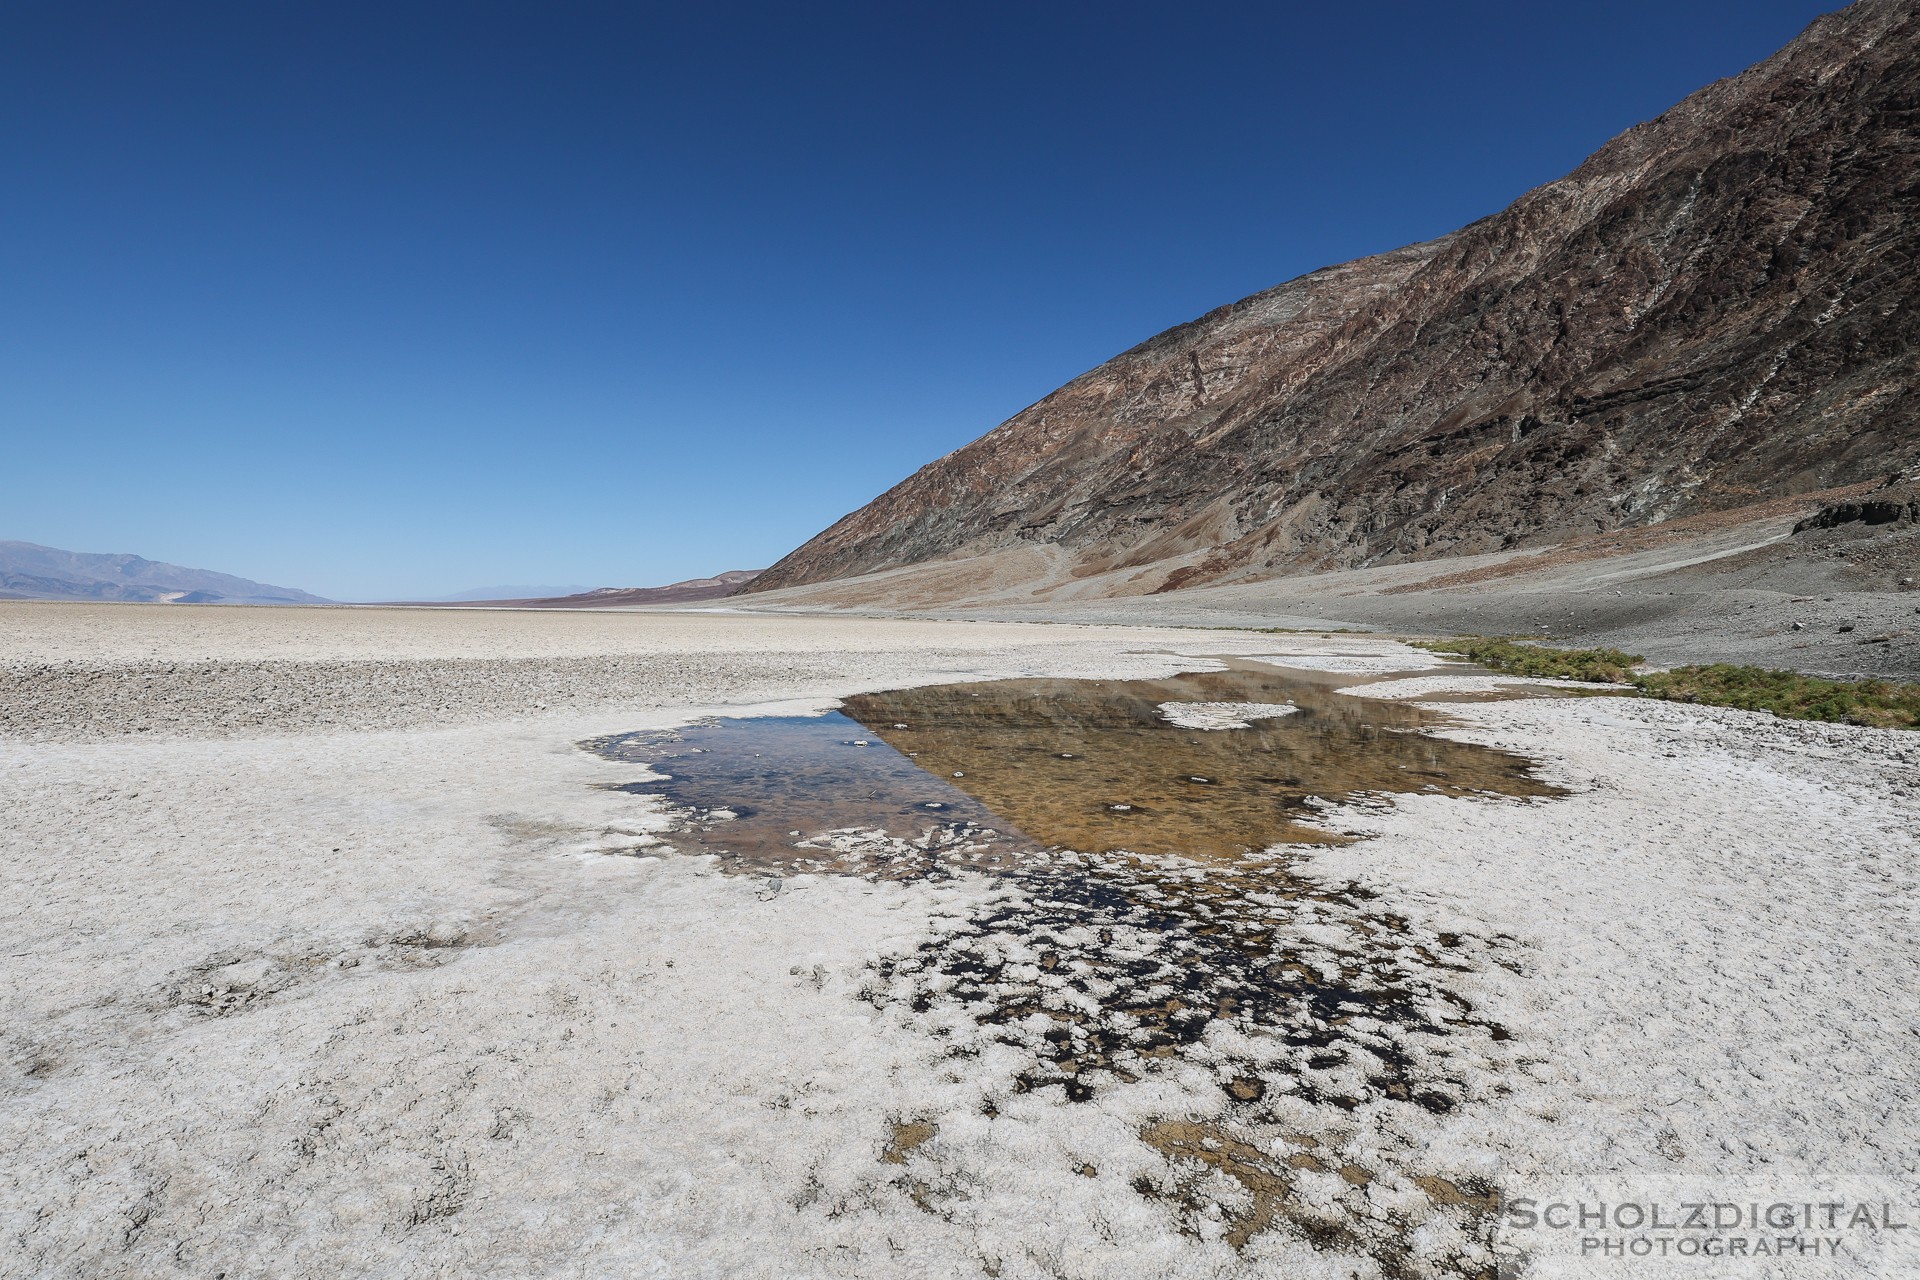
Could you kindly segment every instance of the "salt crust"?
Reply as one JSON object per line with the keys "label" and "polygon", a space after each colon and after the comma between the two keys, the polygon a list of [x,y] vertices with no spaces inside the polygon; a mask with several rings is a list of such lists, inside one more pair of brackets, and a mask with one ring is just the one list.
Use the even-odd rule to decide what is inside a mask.
{"label": "salt crust", "polygon": [[1339,692],[1361,697],[1399,700],[1414,699],[1450,694],[1508,693],[1532,687],[1582,689],[1590,692],[1606,688],[1591,682],[1556,679],[1477,675],[1431,675],[1379,681],[1344,688]]}
{"label": "salt crust", "polygon": [[[973,919],[1003,890],[982,876],[913,884],[799,875],[778,892],[662,851],[666,822],[647,802],[594,787],[633,772],[572,748],[579,739],[726,710],[727,654],[681,656],[709,674],[701,704],[427,729],[202,740],[0,743],[0,938],[0,1274],[26,1276],[443,1273],[720,1276],[1347,1276],[1374,1266],[1272,1231],[1235,1252],[1203,1216],[1190,1237],[1132,1181],[1165,1177],[1169,1163],[1136,1136],[1153,1120],[1218,1115],[1228,1102],[1205,1072],[1166,1072],[1073,1106],[1055,1089],[1012,1091],[1021,1056],[965,1020],[861,1000],[875,965]],[[1312,854],[1309,874],[1368,887],[1420,937],[1451,931],[1504,939],[1519,961],[1454,974],[1460,996],[1513,1032],[1518,1061],[1503,1077],[1465,1082],[1504,1098],[1439,1116],[1392,1100],[1291,1119],[1329,1158],[1514,1184],[1567,1173],[1791,1178],[1827,1169],[1912,1180],[1920,1116],[1908,1062],[1917,1009],[1920,737],[1642,701],[1539,699],[1452,706],[1453,735],[1530,754],[1574,794],[1545,803],[1419,796],[1325,809],[1324,822],[1372,838]],[[1171,664],[1134,653],[1138,634],[1076,629],[1077,647],[995,641],[930,672],[909,645],[874,657],[859,684],[1030,673],[1153,675]],[[1402,1178],[1366,1192],[1381,1215],[1429,1211]],[[927,1120],[935,1135],[894,1164],[880,1159],[897,1122]],[[1430,1215],[1408,1261],[1447,1243],[1447,1219]],[[1334,1175],[1300,1174],[1303,1198],[1349,1193]],[[1177,639],[1191,653],[1231,652],[1232,638]],[[743,619],[766,642],[788,619]]]}
{"label": "salt crust", "polygon": [[1286,654],[1255,655],[1253,660],[1304,670],[1353,675],[1372,675],[1449,666],[1447,661],[1427,651],[1383,642],[1381,647],[1392,651],[1375,654],[1338,654],[1321,656]]}

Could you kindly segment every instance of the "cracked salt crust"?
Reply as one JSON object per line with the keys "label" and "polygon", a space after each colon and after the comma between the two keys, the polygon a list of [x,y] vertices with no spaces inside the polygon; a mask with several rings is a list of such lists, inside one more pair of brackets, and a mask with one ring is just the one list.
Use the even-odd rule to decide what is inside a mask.
{"label": "cracked salt crust", "polygon": [[[659,849],[673,838],[657,808],[593,786],[633,775],[572,743],[737,708],[735,653],[776,653],[803,622],[807,649],[832,641],[819,619],[722,618],[750,643],[670,651],[674,705],[400,731],[0,744],[0,1214],[0,1275],[459,1273],[1083,1277],[1379,1274],[1361,1242],[1320,1250],[1280,1223],[1232,1242],[1275,1185],[1338,1225],[1422,1222],[1402,1243],[1415,1274],[1477,1248],[1467,1219],[1430,1189],[1600,1173],[1752,1178],[1836,1169],[1912,1183],[1920,1107],[1909,1071],[1916,1002],[1920,735],[1781,722],[1760,715],[1621,699],[1538,699],[1452,706],[1456,736],[1528,753],[1575,795],[1539,803],[1423,796],[1323,808],[1319,821],[1372,838],[1312,853],[1301,872],[1376,893],[1369,910],[1404,920],[1409,946],[1448,934],[1490,940],[1446,978],[1454,994],[1512,1033],[1507,1064],[1456,1057],[1462,1104],[1442,1115],[1394,1097],[1367,1097],[1352,1111],[1287,1100],[1262,1129],[1216,1068],[1269,1050],[1224,1028],[1199,1046],[1214,1054],[1072,1104],[1059,1088],[1015,1089],[1033,1054],[935,997],[922,1009],[862,999],[887,960],[967,930],[1019,888],[970,874],[936,884],[804,875],[765,885]],[[1144,632],[940,627],[836,620],[868,669],[807,684],[808,707],[853,688],[1022,671],[1141,676],[1186,663],[1139,653]],[[1173,643],[1202,656],[1261,647],[1261,639],[1195,632]],[[1338,949],[1344,930],[1302,920],[1301,943]]]}
{"label": "cracked salt crust", "polygon": [[1379,681],[1342,688],[1340,692],[1354,696],[1383,699],[1414,699],[1449,694],[1504,693],[1539,687],[1581,689],[1591,692],[1605,690],[1607,686],[1581,681],[1546,678],[1474,675],[1433,675]]}
{"label": "cracked salt crust", "polygon": [[1920,958],[1913,907],[1920,884],[1920,734],[1784,721],[1754,713],[1628,699],[1521,700],[1451,708],[1466,725],[1447,736],[1535,754],[1575,795],[1549,806],[1458,803],[1419,796],[1349,817],[1372,840],[1317,852],[1309,869],[1377,888],[1444,927],[1475,927],[1520,939],[1529,952],[1517,971],[1490,966],[1462,976],[1461,992],[1517,1030],[1533,1060],[1498,1113],[1451,1115],[1432,1127],[1429,1148],[1440,1165],[1497,1176],[1516,1189],[1611,1173],[1632,1187],[1684,1174],[1698,1185],[1800,1187],[1829,1174],[1877,1178],[1920,1195],[1910,1155],[1920,1136],[1920,1087],[1904,1069],[1920,1009],[1902,971]]}
{"label": "cracked salt crust", "polygon": [[1253,655],[1252,660],[1303,670],[1352,675],[1371,675],[1443,667],[1451,664],[1429,652],[1405,646],[1383,644],[1384,653],[1358,655],[1342,654],[1320,656],[1295,654],[1271,654]]}

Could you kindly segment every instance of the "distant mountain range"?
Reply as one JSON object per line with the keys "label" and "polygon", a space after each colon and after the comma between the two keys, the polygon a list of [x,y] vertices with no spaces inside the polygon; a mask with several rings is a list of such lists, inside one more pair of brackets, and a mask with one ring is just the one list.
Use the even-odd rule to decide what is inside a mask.
{"label": "distant mountain range", "polygon": [[[137,555],[80,553],[19,541],[0,541],[0,599],[185,603],[326,604],[334,602],[301,590],[267,584],[231,575],[148,560]],[[474,589],[420,604],[568,609],[697,602],[729,596],[757,576],[757,571],[736,571],[654,587],[506,586]]]}
{"label": "distant mountain range", "polygon": [[528,585],[522,584],[472,588],[462,591],[432,598],[433,602],[455,603],[495,601],[513,599],[543,599],[569,596],[592,590],[587,585],[578,583],[561,585]]}
{"label": "distant mountain range", "polygon": [[0,541],[0,598],[49,600],[275,604],[324,604],[330,601],[300,590],[263,583],[226,574],[152,561],[132,554],[93,554],[68,551],[19,541]]}
{"label": "distant mountain range", "polygon": [[604,587],[565,595],[542,597],[510,597],[482,600],[467,598],[424,603],[442,603],[451,605],[563,609],[585,609],[624,606],[687,603],[724,598],[740,590],[762,571],[728,571],[710,578],[697,578],[657,587]]}

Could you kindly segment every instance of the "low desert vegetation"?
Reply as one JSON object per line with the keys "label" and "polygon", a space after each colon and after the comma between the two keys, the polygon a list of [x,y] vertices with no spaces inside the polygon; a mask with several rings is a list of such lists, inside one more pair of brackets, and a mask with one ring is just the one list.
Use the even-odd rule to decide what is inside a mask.
{"label": "low desert vegetation", "polygon": [[1439,654],[1460,657],[1493,671],[1520,676],[1627,684],[1633,677],[1633,670],[1645,660],[1641,657],[1610,648],[1576,649],[1552,648],[1518,638],[1460,637],[1446,641],[1414,642],[1417,646]]}
{"label": "low desert vegetation", "polygon": [[1827,721],[1887,728],[1920,729],[1920,685],[1898,684],[1883,680],[1842,681],[1804,675],[1796,672],[1725,664],[1686,667],[1634,676],[1632,683],[1642,694],[1675,701],[1769,712],[1784,718]]}
{"label": "low desert vegetation", "polygon": [[1461,637],[1446,641],[1414,642],[1432,652],[1460,657],[1493,671],[1525,677],[1578,680],[1619,687],[1616,691],[1693,704],[1769,712],[1781,718],[1834,722],[1885,728],[1920,729],[1920,686],[1880,680],[1836,680],[1790,671],[1720,663],[1649,672],[1637,671],[1644,659],[1613,648],[1560,649],[1517,638]]}

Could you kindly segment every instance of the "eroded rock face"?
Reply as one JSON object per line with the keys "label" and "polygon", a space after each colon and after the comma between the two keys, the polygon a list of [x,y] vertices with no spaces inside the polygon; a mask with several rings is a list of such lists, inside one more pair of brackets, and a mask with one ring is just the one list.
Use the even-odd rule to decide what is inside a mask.
{"label": "eroded rock face", "polygon": [[1816,529],[1836,528],[1856,523],[1872,526],[1903,523],[1920,524],[1920,483],[1888,485],[1876,491],[1850,500],[1825,505],[1819,511],[1797,523],[1793,531],[1797,534]]}
{"label": "eroded rock face", "polygon": [[1336,567],[1482,551],[1643,524],[1912,471],[1920,460],[1920,136],[1920,7],[1912,0],[1865,0],[1817,22],[1779,54],[1618,137],[1566,178],[1529,193],[1503,212],[1438,240],[1315,272],[1163,333],[1088,373],[843,519],[755,579],[750,592],[1032,543],[1065,549],[1078,576],[1151,564],[1129,590],[1161,590],[1288,567]]}

